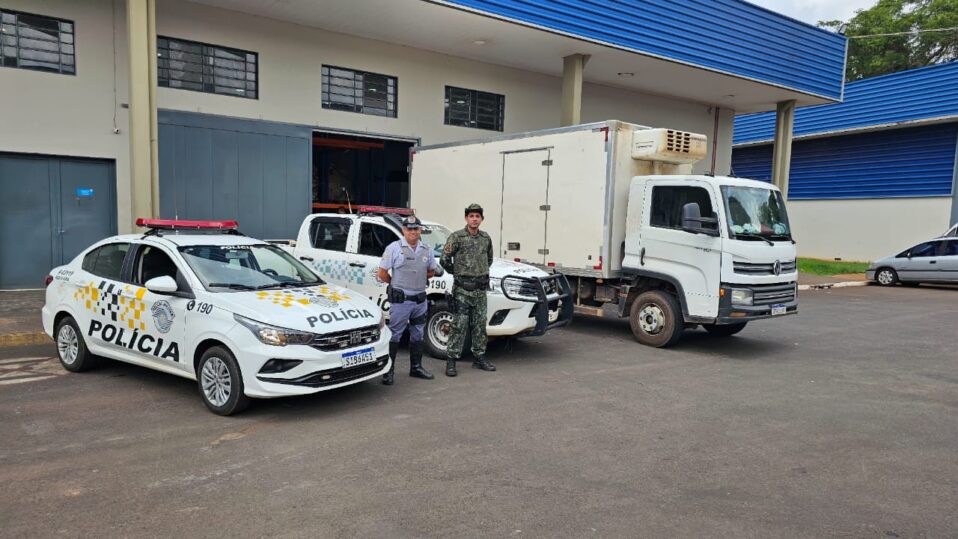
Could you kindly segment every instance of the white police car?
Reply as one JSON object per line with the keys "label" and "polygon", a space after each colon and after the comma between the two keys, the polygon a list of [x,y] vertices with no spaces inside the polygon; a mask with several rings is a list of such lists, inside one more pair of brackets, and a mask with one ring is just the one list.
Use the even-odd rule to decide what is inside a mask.
{"label": "white police car", "polygon": [[46,302],[42,310],[44,330],[55,339],[60,360],[65,369],[76,372],[90,368],[98,355],[197,380],[204,403],[212,412],[226,416],[241,411],[252,397],[264,398],[308,394],[364,381],[386,373],[389,367],[388,348],[389,335],[379,308],[364,296],[322,281],[313,271],[279,248],[236,232],[237,222],[141,220],[136,223],[151,230],[145,234],[115,236],[96,243],[68,264],[54,269],[47,278]]}

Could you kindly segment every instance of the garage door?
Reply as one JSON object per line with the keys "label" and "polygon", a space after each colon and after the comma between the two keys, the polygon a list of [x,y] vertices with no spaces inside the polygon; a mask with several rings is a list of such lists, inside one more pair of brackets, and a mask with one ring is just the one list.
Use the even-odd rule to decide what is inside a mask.
{"label": "garage door", "polygon": [[0,289],[41,288],[45,277],[51,268],[67,262],[92,243],[116,233],[115,165],[113,161],[0,153]]}

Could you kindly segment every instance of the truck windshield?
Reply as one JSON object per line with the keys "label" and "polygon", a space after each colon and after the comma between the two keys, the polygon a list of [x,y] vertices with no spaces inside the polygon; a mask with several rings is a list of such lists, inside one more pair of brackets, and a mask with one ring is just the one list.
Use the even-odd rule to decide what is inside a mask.
{"label": "truck windshield", "polygon": [[791,240],[790,229],[784,202],[781,193],[775,190],[755,187],[721,186],[727,218],[730,237],[747,240],[752,239],[756,240],[771,239]]}
{"label": "truck windshield", "polygon": [[258,290],[276,288],[310,286],[325,283],[300,262],[281,249],[271,245],[256,245],[201,245],[180,247],[179,250],[187,262],[208,289],[239,290]]}
{"label": "truck windshield", "polygon": [[452,231],[441,225],[427,225],[423,224],[421,228],[421,240],[426,245],[432,248],[436,255],[440,255],[446,243],[448,237]]}

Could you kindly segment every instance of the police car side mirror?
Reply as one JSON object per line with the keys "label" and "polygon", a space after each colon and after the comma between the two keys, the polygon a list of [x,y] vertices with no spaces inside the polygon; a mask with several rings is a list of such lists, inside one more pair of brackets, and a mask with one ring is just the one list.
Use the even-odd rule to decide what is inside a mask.
{"label": "police car side mirror", "polygon": [[177,292],[178,288],[176,281],[171,276],[160,276],[149,280],[143,285],[150,291],[158,294],[169,295]]}

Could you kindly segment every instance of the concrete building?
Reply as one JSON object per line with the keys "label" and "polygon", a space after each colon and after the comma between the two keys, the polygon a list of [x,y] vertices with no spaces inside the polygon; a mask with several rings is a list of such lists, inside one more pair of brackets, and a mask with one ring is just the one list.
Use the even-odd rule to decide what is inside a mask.
{"label": "concrete building", "polygon": [[[711,153],[697,171],[726,173],[730,168],[734,114],[777,109],[783,111],[841,100],[846,39],[739,0],[690,3],[655,0],[608,3],[587,1],[395,0],[0,0],[3,45],[0,73],[0,288],[38,286],[49,268],[69,259],[96,238],[132,230],[135,217],[156,216],[200,219],[238,218],[243,231],[256,237],[290,237],[308,212],[351,204],[408,204],[408,147],[608,119],[617,119],[708,134]],[[787,143],[789,123],[783,120],[781,140]]]}
{"label": "concrete building", "polygon": [[[790,220],[802,256],[856,260],[871,260],[898,252],[918,242],[938,236],[958,220],[958,176],[955,171],[958,140],[958,61],[848,83],[843,103],[800,108],[795,112],[793,145],[788,190]],[[772,179],[774,115],[765,113],[736,117],[732,167],[735,175],[765,180]]]}

